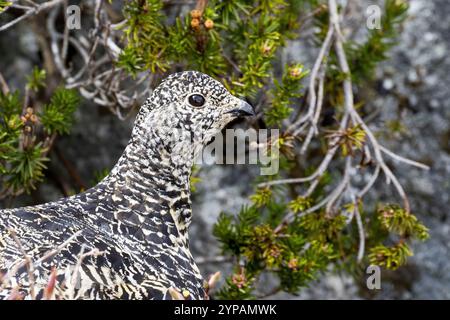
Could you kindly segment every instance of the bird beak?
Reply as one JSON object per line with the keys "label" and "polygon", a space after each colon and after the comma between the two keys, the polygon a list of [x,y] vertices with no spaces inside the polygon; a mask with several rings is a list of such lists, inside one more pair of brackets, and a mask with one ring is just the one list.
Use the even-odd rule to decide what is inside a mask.
{"label": "bird beak", "polygon": [[239,106],[225,113],[230,113],[238,117],[247,116],[253,116],[256,114],[255,113],[252,106],[246,102],[242,100],[239,100],[238,105]]}

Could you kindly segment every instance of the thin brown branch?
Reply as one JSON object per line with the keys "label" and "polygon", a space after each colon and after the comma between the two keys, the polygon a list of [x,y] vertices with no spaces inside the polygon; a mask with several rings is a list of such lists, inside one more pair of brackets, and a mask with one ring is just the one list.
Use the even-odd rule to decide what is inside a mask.
{"label": "thin brown branch", "polygon": [[68,173],[73,180],[76,184],[79,189],[85,190],[87,187],[85,183],[83,181],[80,175],[73,164],[68,160],[57,146],[56,145],[53,149],[58,158],[66,169]]}

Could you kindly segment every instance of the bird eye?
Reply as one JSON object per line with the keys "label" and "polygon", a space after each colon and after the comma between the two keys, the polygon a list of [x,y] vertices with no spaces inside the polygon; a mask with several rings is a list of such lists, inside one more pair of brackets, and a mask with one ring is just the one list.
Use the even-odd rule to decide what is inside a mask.
{"label": "bird eye", "polygon": [[202,95],[198,94],[193,94],[189,96],[188,99],[189,104],[193,106],[194,107],[202,107],[205,103],[205,99]]}

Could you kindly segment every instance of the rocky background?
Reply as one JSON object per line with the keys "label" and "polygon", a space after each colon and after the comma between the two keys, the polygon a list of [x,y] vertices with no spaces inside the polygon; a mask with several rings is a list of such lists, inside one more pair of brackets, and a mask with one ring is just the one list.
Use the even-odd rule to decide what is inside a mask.
{"label": "rocky background", "polygon": [[[365,279],[354,279],[344,274],[333,274],[325,275],[305,289],[297,297],[280,294],[271,298],[330,299],[450,299],[450,199],[450,32],[450,3],[446,0],[411,0],[409,15],[398,44],[391,52],[391,59],[380,66],[374,85],[358,93],[375,111],[372,126],[386,145],[403,156],[423,162],[431,166],[431,170],[427,172],[401,164],[392,163],[412,201],[413,210],[430,230],[431,238],[426,242],[413,244],[414,255],[409,261],[408,265],[394,272],[382,272],[382,290],[372,291],[365,288]],[[134,117],[133,113],[124,121],[120,121],[108,112],[85,102],[77,112],[77,121],[71,135],[62,137],[57,142],[58,160],[50,162],[48,183],[41,184],[33,196],[20,196],[11,206],[18,206],[54,200],[62,196],[60,190],[55,186],[63,180],[72,181],[62,166],[62,159],[68,161],[78,173],[82,183],[90,187],[94,182],[95,172],[112,167],[128,142]],[[221,255],[217,242],[212,235],[212,227],[221,211],[237,212],[242,205],[248,202],[247,196],[251,193],[253,177],[257,169],[241,165],[216,166],[202,166],[200,173],[201,181],[193,198],[194,221],[190,231],[192,251],[200,262],[200,267],[205,275],[218,271],[229,272],[229,264],[225,261],[208,261]],[[0,34],[0,69],[12,88],[22,89],[25,79],[36,62],[38,47],[32,33],[27,28],[26,24],[20,24],[14,28]],[[300,61],[310,68],[312,64],[311,59],[314,55],[307,41],[293,42],[284,53],[285,58]],[[374,1],[362,1],[353,7],[351,23],[358,23],[362,28],[356,35],[364,34],[364,9]],[[389,123],[400,123],[403,129],[397,135],[387,134]],[[386,196],[385,187],[372,192],[373,200]],[[273,284],[268,276],[267,287]],[[51,157],[57,157],[53,151]]]}

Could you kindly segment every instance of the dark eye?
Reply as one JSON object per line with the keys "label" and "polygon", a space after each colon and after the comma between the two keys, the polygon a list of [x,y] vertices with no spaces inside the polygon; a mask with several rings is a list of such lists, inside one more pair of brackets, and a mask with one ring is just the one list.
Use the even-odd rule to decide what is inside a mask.
{"label": "dark eye", "polygon": [[202,107],[205,103],[205,99],[202,95],[198,94],[193,94],[189,96],[188,99],[189,104],[195,107]]}

